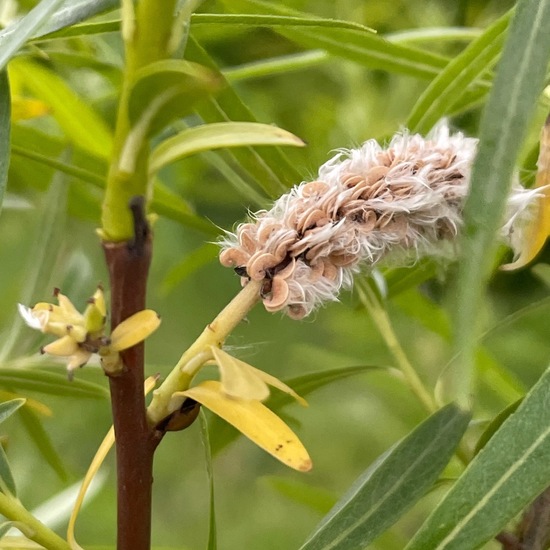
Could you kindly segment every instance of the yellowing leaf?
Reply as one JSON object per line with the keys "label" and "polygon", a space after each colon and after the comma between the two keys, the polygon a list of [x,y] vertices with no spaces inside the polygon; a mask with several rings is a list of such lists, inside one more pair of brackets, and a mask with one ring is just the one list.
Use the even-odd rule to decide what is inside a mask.
{"label": "yellowing leaf", "polygon": [[123,350],[131,347],[142,341],[155,331],[160,324],[160,318],[156,312],[152,310],[143,310],[133,315],[119,324],[114,330],[111,336],[111,342],[110,349],[114,352]]}
{"label": "yellowing leaf", "polygon": [[108,158],[111,152],[113,140],[112,133],[108,125],[89,103],[75,92],[60,76],[45,66],[23,57],[16,57],[10,63],[10,76],[16,79],[17,85],[22,87],[37,99],[41,100],[49,106],[52,115],[68,137],[78,146],[101,158]]}
{"label": "yellowing leaf", "polygon": [[[212,345],[212,353],[220,369],[222,386],[225,392],[230,396],[248,399],[256,399],[262,401],[269,396],[269,391],[266,384],[274,387],[281,391],[290,395],[295,399],[303,406],[307,406],[307,402],[290,387],[275,377],[240,360],[230,355],[224,351]],[[258,388],[258,394],[253,396],[252,392],[252,388]],[[250,393],[247,393],[248,388],[246,383],[251,380]],[[267,394],[263,395],[265,390]]]}
{"label": "yellowing leaf", "polygon": [[300,471],[309,471],[313,465],[306,450],[295,434],[279,417],[257,400],[247,400],[228,397],[223,390],[220,382],[214,381],[206,381],[188,390],[174,394],[189,397],[200,403],[228,422],[260,447],[288,466]]}
{"label": "yellowing leaf", "polygon": [[45,102],[35,99],[27,98],[20,96],[13,96],[11,101],[11,111],[12,121],[26,120],[46,115],[50,112],[49,106]]}
{"label": "yellowing leaf", "polygon": [[291,388],[286,384],[280,380],[273,376],[263,371],[249,365],[248,366],[249,368],[254,370],[261,379],[266,383],[274,387],[283,392],[288,394],[301,404],[302,406],[307,407],[308,405],[307,401],[298,394]]}
{"label": "yellowing leaf", "polygon": [[225,394],[231,397],[253,400],[264,401],[269,395],[269,389],[267,385],[254,371],[258,370],[245,363],[233,357],[216,346],[211,346],[211,351],[220,371],[221,381],[221,387]]}
{"label": "yellowing leaf", "polygon": [[535,187],[540,189],[540,197],[537,202],[537,210],[536,215],[530,225],[525,231],[525,244],[519,256],[514,262],[500,266],[504,270],[511,270],[520,268],[526,265],[536,257],[544,245],[547,239],[550,235],[550,115],[546,121],[542,129],[540,141],[540,150],[539,157],[537,162],[538,170],[536,178]]}
{"label": "yellowing leaf", "polygon": [[[86,493],[115,441],[114,427],[112,425],[99,447],[84,477],[73,509],[70,517],[67,529],[67,540],[72,550],[83,550],[81,546],[76,541],[74,532],[76,521],[84,500]],[[146,396],[155,386],[158,379],[158,375],[148,377],[144,383],[144,392]]]}

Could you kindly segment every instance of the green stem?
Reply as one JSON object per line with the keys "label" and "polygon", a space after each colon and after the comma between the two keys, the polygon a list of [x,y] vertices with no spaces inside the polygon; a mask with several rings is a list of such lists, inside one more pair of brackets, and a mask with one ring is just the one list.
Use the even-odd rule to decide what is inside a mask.
{"label": "green stem", "polygon": [[26,537],[41,545],[49,550],[71,550],[70,544],[63,539],[33,516],[18,500],[3,493],[0,493],[0,513],[8,519],[18,523],[17,528],[23,532]]}
{"label": "green stem", "polygon": [[[387,346],[394,358],[407,383],[412,391],[429,413],[435,412],[438,408],[435,398],[427,389],[417,374],[407,357],[394,331],[388,315],[386,311],[381,305],[379,300],[371,288],[367,285],[358,286],[358,290],[360,297],[376,325]],[[456,457],[466,466],[470,461],[470,453],[465,444],[461,443],[455,451]]]}
{"label": "green stem", "polygon": [[431,413],[437,411],[437,406],[434,398],[430,392],[426,388],[408,359],[398,340],[386,311],[381,305],[378,299],[372,289],[366,285],[358,289],[362,299],[377,327],[388,348],[411,389],[426,409]]}
{"label": "green stem", "polygon": [[153,399],[148,408],[148,416],[150,424],[157,425],[177,408],[171,403],[173,394],[188,388],[192,379],[204,363],[212,358],[211,351],[211,346],[221,347],[226,338],[236,327],[259,300],[260,294],[261,282],[250,281],[242,290],[218,315],[204,330],[191,346],[185,351],[176,365],[159,388],[153,392]]}
{"label": "green stem", "polygon": [[[138,70],[154,62],[171,57],[168,50],[177,0],[164,0],[161,4],[156,0],[141,0],[135,6],[135,21],[126,21],[125,29],[129,36],[125,36],[125,66],[116,122],[113,151],[107,179],[107,185],[102,214],[102,230],[104,241],[119,242],[128,240],[132,237],[133,221],[127,207],[129,200],[135,196],[149,196],[148,159],[148,145],[146,141],[135,144],[136,150],[132,156],[139,160],[131,172],[125,172],[120,169],[120,157],[131,129],[128,111],[128,104],[133,84]],[[127,12],[131,11],[131,2],[125,13],[126,18],[130,16]]]}

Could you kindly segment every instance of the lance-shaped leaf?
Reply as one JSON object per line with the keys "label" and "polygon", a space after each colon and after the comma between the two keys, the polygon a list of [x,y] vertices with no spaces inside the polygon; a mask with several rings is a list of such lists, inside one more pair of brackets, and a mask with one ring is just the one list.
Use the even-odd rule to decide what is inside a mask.
{"label": "lance-shaped leaf", "polygon": [[347,493],[334,507],[310,536],[303,546],[301,550],[353,550],[364,548],[393,523],[410,507],[428,491],[450,459],[468,425],[470,415],[451,403],[435,413],[401,441],[383,455],[359,477]]}
{"label": "lance-shaped leaf", "polygon": [[468,550],[479,547],[497,534],[538,495],[547,487],[550,479],[550,408],[547,403],[550,392],[550,369],[548,369],[526,397],[515,413],[511,414],[472,462],[464,473],[414,537],[406,550],[425,550],[459,549]]}
{"label": "lance-shaped leaf", "polygon": [[[70,26],[103,12],[117,8],[120,4],[120,0],[72,0],[63,2],[43,2],[33,10],[24,18],[25,23],[11,25],[0,32],[0,48],[4,48],[8,41],[14,40],[13,35],[16,35],[20,41],[22,33],[20,32],[24,27],[25,41],[28,37],[37,38],[60,29]],[[32,32],[28,29],[36,23]],[[54,8],[61,3],[63,4],[56,9]],[[52,9],[55,9],[52,15]]]}
{"label": "lance-shaped leaf", "polygon": [[489,27],[460,54],[450,61],[447,66],[430,84],[418,100],[408,118],[407,127],[412,132],[425,133],[433,127],[437,121],[449,113],[451,108],[471,85],[493,66],[501,50],[507,27],[513,11],[509,11]]}
{"label": "lance-shaped leaf", "polygon": [[183,392],[177,392],[175,396],[189,397],[203,405],[235,427],[256,444],[270,454],[288,466],[300,471],[309,471],[313,465],[306,450],[293,432],[279,417],[257,400],[248,400],[229,397],[223,390],[220,382],[214,381],[206,381]]}
{"label": "lance-shaped leaf", "polygon": [[137,71],[135,83],[130,93],[128,104],[128,113],[132,126],[120,156],[119,169],[123,172],[130,173],[134,171],[136,161],[146,137],[158,132],[170,122],[190,112],[195,104],[219,88],[221,80],[215,73],[200,65],[186,61],[171,59],[152,63]]}
{"label": "lance-shaped leaf", "polygon": [[[133,125],[137,124],[147,111],[154,111],[151,115],[151,124],[148,125],[147,132],[153,133],[159,130],[170,121],[190,113],[195,103],[219,88],[220,84],[220,77],[214,72],[198,64],[187,61],[173,59],[155,62],[148,65],[137,72],[128,103],[128,110],[130,121]],[[158,99],[170,89],[173,93],[165,100],[155,104]]]}
{"label": "lance-shaped leaf", "polygon": [[15,58],[10,65],[10,73],[21,82],[35,96],[50,106],[53,116],[66,134],[76,145],[97,156],[105,159],[109,156],[112,146],[112,134],[107,124],[91,106],[74,92],[58,75],[44,66],[21,58]]}
{"label": "lance-shaped leaf", "polygon": [[109,397],[109,391],[98,384],[82,380],[74,380],[69,384],[67,380],[66,374],[62,374],[33,368],[19,367],[5,367],[0,369],[0,387],[7,387],[26,392],[29,391],[52,395],[57,395],[69,397],[100,399],[105,399]]}
{"label": "lance-shaped leaf", "polygon": [[20,398],[15,399],[1,403],[0,406],[0,424],[8,418],[22,406],[26,401],[26,399]]}
{"label": "lance-shaped leaf", "polygon": [[223,123],[214,123],[188,129],[164,141],[152,152],[150,160],[150,171],[154,172],[177,160],[203,151],[215,149],[258,145],[293,146],[302,147],[306,144],[299,138],[292,134],[275,126],[265,124],[248,122],[227,122]]}
{"label": "lance-shaped leaf", "polygon": [[34,32],[44,24],[62,1],[63,0],[45,0],[41,2],[25,16],[11,26],[9,32],[5,31],[0,34],[0,70],[4,68],[7,63]]}
{"label": "lance-shaped leaf", "polygon": [[[16,494],[16,489],[14,479],[5,453],[1,445],[0,448],[0,491],[10,493],[15,496]],[[25,403],[26,399],[14,399],[0,404],[0,423],[7,419]]]}
{"label": "lance-shaped leaf", "polygon": [[66,469],[60,456],[55,448],[38,415],[29,407],[27,406],[22,408],[19,414],[23,425],[36,447],[37,451],[57,474],[62,481],[66,481],[68,477]]}
{"label": "lance-shaped leaf", "polygon": [[496,234],[501,226],[512,182],[517,157],[543,86],[550,55],[550,0],[520,0],[510,27],[488,102],[481,121],[479,148],[472,170],[469,196],[464,207],[464,226],[460,242],[460,256],[455,294],[455,350],[460,353],[460,359],[451,366],[441,378],[442,397],[449,400],[457,399],[464,403],[469,402],[474,368],[474,356],[478,336],[480,304],[492,268],[497,241]]}

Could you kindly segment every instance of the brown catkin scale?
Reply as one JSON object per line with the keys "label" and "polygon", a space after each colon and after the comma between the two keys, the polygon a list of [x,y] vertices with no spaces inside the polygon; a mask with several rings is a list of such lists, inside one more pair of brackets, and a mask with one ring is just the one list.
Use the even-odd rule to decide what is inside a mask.
{"label": "brown catkin scale", "polygon": [[[319,169],[318,179],[296,186],[277,200],[269,211],[261,211],[253,216],[251,221],[238,226],[235,234],[228,233],[222,243],[220,261],[224,266],[236,268],[244,284],[250,279],[264,281],[262,299],[267,311],[283,311],[292,319],[301,319],[325,301],[336,300],[341,287],[351,287],[354,274],[362,268],[370,271],[381,262],[396,257],[406,257],[408,266],[422,256],[442,254],[442,243],[455,239],[462,225],[462,207],[468,192],[471,166],[476,153],[477,139],[463,137],[461,133],[451,134],[446,124],[442,123],[426,138],[404,132],[396,135],[384,150],[375,140],[369,140],[358,149],[341,151]],[[511,233],[515,232],[514,242],[529,218],[537,191],[522,189],[516,177],[501,234],[503,241],[510,242]]]}

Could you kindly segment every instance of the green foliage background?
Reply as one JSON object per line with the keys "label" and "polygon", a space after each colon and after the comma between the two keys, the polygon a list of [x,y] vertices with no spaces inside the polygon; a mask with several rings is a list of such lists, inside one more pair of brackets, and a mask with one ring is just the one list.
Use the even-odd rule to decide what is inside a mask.
{"label": "green foliage background", "polygon": [[[339,380],[309,395],[310,408],[287,407],[284,412],[311,454],[315,468],[308,475],[290,471],[241,437],[221,452],[214,464],[219,549],[253,548],[275,550],[298,547],[336,500],[369,464],[423,420],[426,413],[407,388],[382,369]],[[52,115],[13,124],[14,148],[9,176],[7,202],[0,218],[0,319],[5,347],[2,366],[37,364],[40,339],[17,320],[15,303],[47,300],[56,285],[82,305],[99,281],[108,281],[95,229],[99,226],[101,190],[83,179],[64,175],[29,157],[33,152],[101,175],[103,162],[82,151],[86,136],[78,141],[80,106],[67,104],[65,128]],[[405,125],[412,108],[427,84],[426,80],[369,67],[338,57],[322,56],[293,69],[243,79],[243,65],[302,52],[305,48],[273,29],[258,26],[210,24],[198,20],[190,28],[193,36],[232,79],[233,87],[258,120],[287,129],[307,142],[306,149],[284,149],[297,176],[283,182],[288,186],[314,177],[318,168],[339,147],[353,147],[372,137],[383,140]],[[488,331],[478,358],[478,393],[472,434],[480,434],[496,414],[521,396],[539,377],[547,365],[550,348],[546,320],[549,304],[544,264],[513,274],[496,274],[491,282],[489,301],[479,305]],[[216,238],[161,215],[155,223],[155,252],[149,288],[149,306],[163,315],[163,325],[147,342],[148,373],[167,374],[187,346],[239,289],[238,276],[217,264],[213,247],[203,246]],[[240,358],[283,379],[315,371],[363,365],[394,366],[394,361],[354,291],[300,323],[256,308],[228,343]],[[31,509],[81,477],[111,422],[108,398],[77,398],[69,385],[66,397],[20,390],[51,408],[51,417],[38,415],[64,467],[49,468],[17,414],[3,426],[8,437],[8,453],[21,499]],[[153,528],[155,548],[203,548],[208,530],[208,485],[198,422],[187,431],[167,435],[156,455]],[[484,29],[514,4],[498,1],[396,0],[390,3],[371,0],[322,1],[288,0],[283,5],[312,15],[362,23],[383,35],[427,27]],[[121,41],[117,32],[37,42],[20,55],[48,67],[111,127],[120,83]],[[408,357],[430,388],[453,354],[449,341],[449,313],[445,291],[456,270],[452,265],[421,286],[412,286],[387,302],[388,312]],[[199,217],[230,230],[247,212],[269,204],[262,182],[253,182],[243,194],[219,167],[240,169],[225,151],[196,155],[166,168],[159,174],[163,183],[189,204]],[[113,458],[106,463],[107,482],[78,518],[77,539],[84,546],[112,544],[115,532]],[[385,550],[402,549],[447,487],[443,485],[426,496],[371,547]],[[524,180],[532,180],[538,131],[548,109],[540,105],[521,158]],[[452,57],[463,49],[465,40],[444,40],[443,30],[438,39],[427,39],[412,45]],[[459,113],[451,122],[475,136],[479,125],[479,107]],[[76,378],[108,387],[101,369],[88,365]],[[34,84],[26,80],[21,69],[21,94],[56,103]],[[229,2],[205,1],[199,13],[223,13]],[[0,386],[9,393],[13,388],[0,372]],[[453,461],[444,476],[451,477],[460,471]],[[185,123],[196,124],[199,118],[192,114]]]}

